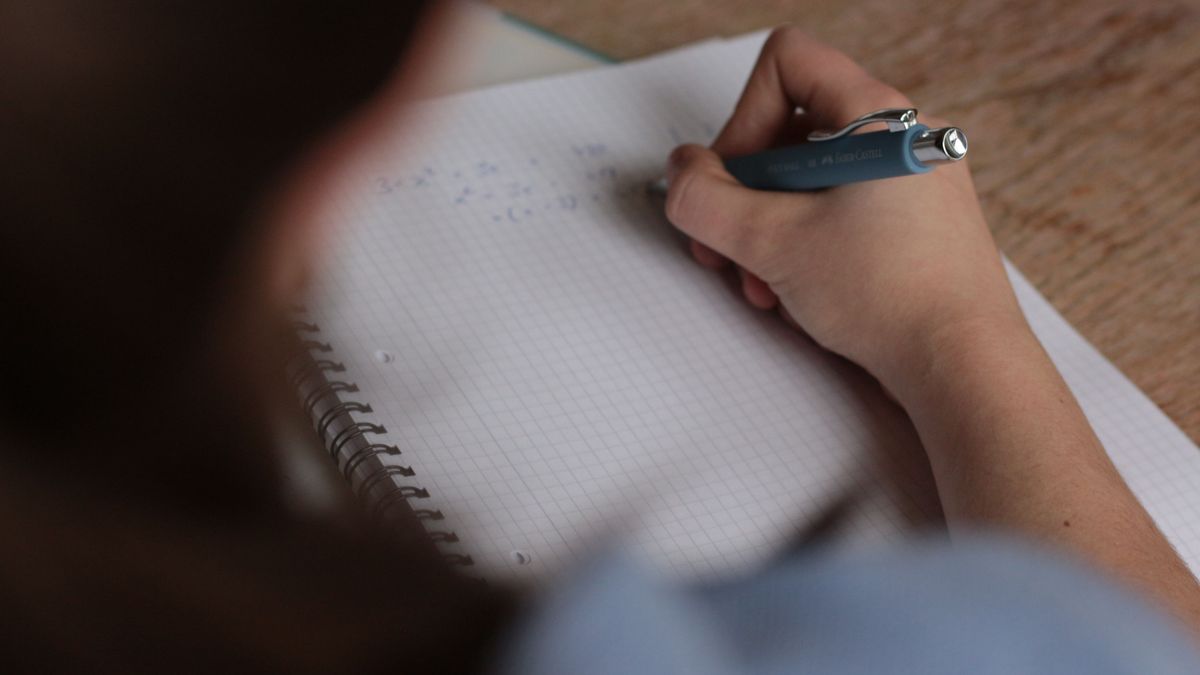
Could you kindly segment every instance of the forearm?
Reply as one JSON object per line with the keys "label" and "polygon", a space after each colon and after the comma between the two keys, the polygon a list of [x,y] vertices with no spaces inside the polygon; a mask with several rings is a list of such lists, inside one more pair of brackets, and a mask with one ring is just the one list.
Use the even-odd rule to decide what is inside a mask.
{"label": "forearm", "polygon": [[1116,472],[1072,396],[1023,321],[964,163],[948,165],[918,176],[869,182],[812,192],[774,192],[748,189],[727,172],[722,158],[756,152],[792,140],[813,129],[840,128],[864,112],[884,108],[912,108],[911,101],[875,79],[846,57],[794,29],[776,30],[768,40],[733,114],[710,149],[684,145],[671,153],[667,174],[670,187],[665,207],[667,218],[693,240],[692,253],[708,267],[731,261],[739,266],[743,293],[753,305],[767,310],[779,303],[791,319],[821,345],[862,365],[893,393],[910,414],[927,450],[952,531],[982,525],[1011,531],[1062,545],[1155,597],[1200,632],[1200,588]]}
{"label": "forearm", "polygon": [[928,356],[912,358],[910,371],[893,387],[915,423],[928,454],[951,532],[983,526],[1005,530],[1059,545],[1150,594],[1200,634],[1200,588],[1115,469],[1062,378],[1031,333],[1022,327],[997,330],[980,327],[957,334],[943,334],[939,342],[926,345]]}

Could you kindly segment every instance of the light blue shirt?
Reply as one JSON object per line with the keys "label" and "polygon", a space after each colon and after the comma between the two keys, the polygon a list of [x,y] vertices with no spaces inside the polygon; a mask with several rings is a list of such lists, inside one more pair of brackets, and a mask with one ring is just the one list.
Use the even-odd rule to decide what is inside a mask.
{"label": "light blue shirt", "polygon": [[798,673],[851,674],[908,673],[1034,674],[1200,673],[1200,658],[1178,627],[1130,593],[1071,562],[1014,541],[984,538],[968,541],[919,540],[896,549],[866,553],[808,553],[746,578],[703,586],[678,586],[658,580],[619,555],[595,562],[545,601],[521,626],[506,647],[502,672],[522,675],[681,673],[708,675],[735,673]]}

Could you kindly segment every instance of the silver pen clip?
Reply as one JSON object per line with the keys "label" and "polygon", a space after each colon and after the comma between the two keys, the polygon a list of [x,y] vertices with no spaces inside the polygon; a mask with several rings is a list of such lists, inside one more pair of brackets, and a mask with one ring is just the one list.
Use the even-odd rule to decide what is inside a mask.
{"label": "silver pen clip", "polygon": [[[913,151],[918,160],[924,163],[954,162],[962,159],[967,153],[968,145],[965,133],[956,126],[925,130],[913,140]],[[907,130],[917,123],[917,110],[913,108],[893,108],[874,111],[858,118],[838,130],[816,130],[807,135],[807,140],[811,142],[824,142],[841,138],[864,126],[879,123],[887,124],[888,131],[895,132]]]}
{"label": "silver pen clip", "polygon": [[904,131],[916,124],[918,111],[913,108],[894,108],[878,110],[861,116],[840,129],[836,130],[815,130],[808,134],[807,140],[817,142],[834,140],[847,135],[861,127],[877,123],[885,123],[889,131]]}

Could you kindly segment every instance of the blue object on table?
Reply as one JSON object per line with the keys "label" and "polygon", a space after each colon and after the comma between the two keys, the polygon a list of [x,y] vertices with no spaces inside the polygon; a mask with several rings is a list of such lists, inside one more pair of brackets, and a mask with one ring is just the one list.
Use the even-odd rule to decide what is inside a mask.
{"label": "blue object on table", "polygon": [[[886,109],[864,115],[836,132],[818,131],[808,135],[808,142],[725,160],[726,169],[745,186],[756,189],[779,191],[811,190],[856,182],[929,172],[937,163],[959,161],[967,153],[967,140],[962,130],[954,127],[932,129],[916,122],[917,111],[913,109]],[[862,134],[851,134],[857,128],[876,123],[887,123],[888,130]]]}

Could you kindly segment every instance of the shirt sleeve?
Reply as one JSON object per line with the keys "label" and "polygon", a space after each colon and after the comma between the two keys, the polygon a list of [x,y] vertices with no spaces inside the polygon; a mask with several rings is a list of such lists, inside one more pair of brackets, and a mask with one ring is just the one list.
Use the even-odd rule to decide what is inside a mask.
{"label": "shirt sleeve", "polygon": [[504,650],[501,672],[530,674],[685,673],[699,675],[741,673],[991,673],[1113,674],[1117,673],[1200,673],[1200,659],[1179,628],[1140,599],[1077,564],[1011,540],[983,537],[969,541],[919,540],[894,549],[866,552],[810,552],[744,578],[700,586],[683,586],[660,581],[620,554],[597,560],[556,591],[522,622]]}

